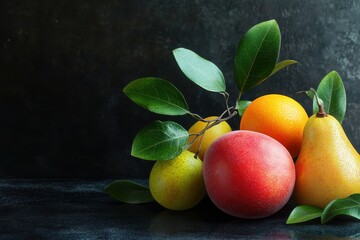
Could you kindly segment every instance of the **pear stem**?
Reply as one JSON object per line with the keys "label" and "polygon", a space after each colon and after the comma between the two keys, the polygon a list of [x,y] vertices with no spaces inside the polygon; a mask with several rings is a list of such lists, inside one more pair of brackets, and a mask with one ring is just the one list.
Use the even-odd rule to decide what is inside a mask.
{"label": "pear stem", "polygon": [[319,110],[319,111],[316,115],[316,117],[320,117],[320,118],[328,116],[327,115],[327,113],[325,112],[323,104],[318,104]]}
{"label": "pear stem", "polygon": [[310,92],[311,90],[314,94],[314,96],[316,100],[319,110],[317,114],[316,113],[316,117],[323,118],[323,117],[327,117],[327,113],[325,112],[324,105],[323,101],[320,99],[315,89],[311,88],[310,87]]}

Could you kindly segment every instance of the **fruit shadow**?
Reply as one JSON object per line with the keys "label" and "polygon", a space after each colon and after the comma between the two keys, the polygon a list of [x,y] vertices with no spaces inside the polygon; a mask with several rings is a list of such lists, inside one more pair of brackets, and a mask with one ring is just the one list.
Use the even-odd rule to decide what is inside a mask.
{"label": "fruit shadow", "polygon": [[224,213],[215,206],[207,196],[203,201],[193,208],[185,211],[177,211],[167,210],[155,202],[135,205],[129,204],[123,204],[113,201],[109,202],[106,208],[102,208],[104,214],[103,225],[113,226],[117,226],[127,231],[131,231],[134,236],[150,236],[155,239],[163,238],[176,239],[186,238],[197,239],[224,239],[228,238],[241,239],[326,239],[353,238],[359,237],[360,229],[359,223],[355,220],[347,217],[340,217],[322,226],[318,218],[311,221],[298,224],[287,225],[286,220],[292,210],[297,205],[291,200],[278,212],[268,217],[260,219],[240,219]]}
{"label": "fruit shadow", "polygon": [[226,214],[220,210],[213,204],[209,198],[205,198],[201,203],[194,208],[186,211],[178,211],[164,210],[158,213],[151,221],[149,228],[149,232],[152,237],[164,238],[169,237],[185,237],[189,236],[197,238],[204,238],[202,237],[219,239],[230,238],[244,238],[253,239],[254,237],[258,238],[275,239],[291,239],[291,232],[277,223],[280,221],[273,222],[271,226],[268,225],[269,219],[240,219]]}
{"label": "fruit shadow", "polygon": [[350,238],[359,237],[360,228],[357,222],[349,218],[339,218],[330,223],[325,225],[321,225],[320,220],[316,219],[305,223],[292,225],[287,225],[286,220],[295,205],[292,201],[287,204],[278,212],[268,217],[259,219],[240,219],[224,213],[220,210],[211,202],[209,198],[205,198],[198,206],[186,211],[179,211],[163,210],[154,215],[150,222],[148,231],[151,236],[157,238],[165,238],[169,237],[176,238],[189,237],[193,238],[220,239],[230,238],[243,239],[329,239]]}

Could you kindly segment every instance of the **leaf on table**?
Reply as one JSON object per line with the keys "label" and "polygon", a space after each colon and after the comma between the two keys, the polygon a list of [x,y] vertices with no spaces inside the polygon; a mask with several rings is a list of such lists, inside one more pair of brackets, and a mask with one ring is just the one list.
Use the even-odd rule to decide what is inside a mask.
{"label": "leaf on table", "polygon": [[358,219],[360,219],[360,194],[354,194],[347,197],[348,198],[343,198],[334,200],[328,204],[325,208],[321,217],[321,222],[322,224],[326,223],[336,217],[340,215],[345,215]]}
{"label": "leaf on table", "polygon": [[168,160],[174,158],[186,149],[189,135],[186,129],[185,129],[180,125],[174,122],[170,121],[160,122],[162,121],[156,121],[151,123],[139,131],[134,140],[132,146],[131,155],[145,160]]}
{"label": "leaf on table", "polygon": [[254,26],[243,36],[238,45],[235,56],[234,63],[234,75],[237,86],[240,92],[241,93],[258,85],[269,77],[275,68],[279,55],[281,38],[279,26],[275,20],[270,20],[258,24]]}
{"label": "leaf on table", "polygon": [[193,82],[199,86],[209,91],[214,92],[226,92],[226,87],[225,80],[223,74],[219,68],[213,63],[203,58],[194,52],[188,49],[182,48],[178,48],[173,50],[173,54],[177,63],[184,74]]}
{"label": "leaf on table", "polygon": [[151,194],[149,189],[145,186],[135,182],[128,180],[118,180],[113,182],[106,186],[105,191],[107,193],[113,198],[121,202],[133,204],[145,203],[154,201],[154,199]]}
{"label": "leaf on table", "polygon": [[171,83],[165,80],[158,78],[150,77],[135,80],[131,82],[124,88],[124,92],[132,101],[150,111],[156,113],[166,115],[183,115],[189,113],[189,108],[187,103],[184,97],[180,91]]}
{"label": "leaf on table", "polygon": [[294,208],[292,212],[290,214],[286,222],[288,224],[292,224],[299,223],[311,220],[317,218],[321,217],[322,211],[324,211],[320,208],[312,206],[306,205],[302,205]]}
{"label": "leaf on table", "polygon": [[[324,104],[324,108],[325,112],[331,115],[337,119],[341,123],[344,118],[346,110],[346,94],[343,82],[339,75],[336,71],[332,71],[326,75],[321,81],[317,89],[317,93],[319,97],[323,100]],[[314,114],[319,111],[318,106],[315,100],[313,102],[313,110]]]}

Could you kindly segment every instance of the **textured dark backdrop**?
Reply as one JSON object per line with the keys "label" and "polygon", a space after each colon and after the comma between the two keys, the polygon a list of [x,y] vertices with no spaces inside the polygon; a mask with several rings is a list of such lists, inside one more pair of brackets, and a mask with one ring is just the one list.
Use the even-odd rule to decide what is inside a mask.
{"label": "textured dark backdrop", "polygon": [[[130,157],[131,144],[135,135],[143,126],[156,119],[177,121],[187,128],[191,125],[191,117],[163,117],[150,113],[134,104],[121,92],[125,85],[134,79],[147,76],[157,76],[173,82],[184,94],[192,110],[204,116],[218,114],[224,109],[222,98],[215,94],[209,94],[189,82],[180,71],[172,57],[172,50],[178,47],[187,47],[215,63],[224,73],[233,101],[236,92],[232,74],[234,51],[241,36],[252,26],[262,21],[276,18],[282,33],[281,59],[295,59],[300,63],[277,74],[261,86],[244,95],[249,100],[266,93],[281,93],[296,98],[310,114],[310,101],[303,95],[297,95],[297,91],[317,86],[322,77],[332,70],[337,70],[344,80],[348,98],[346,118],[343,123],[345,130],[355,147],[360,150],[359,106],[360,48],[359,38],[360,6],[358,1],[326,1],[322,0],[302,1],[275,0],[271,1],[246,0],[242,1],[185,1],[181,0],[167,1],[156,0],[152,1],[40,1],[4,1],[0,2],[1,26],[0,105],[1,109],[0,128],[0,176],[11,177],[146,177],[153,163]],[[234,129],[238,129],[238,118],[230,122]]]}

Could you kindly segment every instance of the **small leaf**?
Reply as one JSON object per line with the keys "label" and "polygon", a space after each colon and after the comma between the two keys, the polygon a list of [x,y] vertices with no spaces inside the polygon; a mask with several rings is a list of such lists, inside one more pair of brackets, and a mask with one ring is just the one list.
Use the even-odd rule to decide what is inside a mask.
{"label": "small leaf", "polygon": [[239,117],[240,116],[242,116],[248,106],[250,105],[251,101],[243,100],[239,100],[241,101],[238,101],[237,109]]}
{"label": "small leaf", "polygon": [[312,206],[304,205],[300,205],[302,206],[298,206],[295,208],[293,210],[290,214],[286,222],[286,224],[292,224],[299,223],[311,220],[316,218],[321,217],[322,211],[324,211],[320,208]]}
{"label": "small leaf", "polygon": [[342,215],[346,215],[360,220],[360,194],[354,194],[347,197],[348,198],[343,198],[334,200],[328,204],[325,208],[321,217],[321,222],[322,224],[326,223],[331,220],[337,216]]}
{"label": "small leaf", "polygon": [[[325,112],[331,115],[337,119],[341,123],[344,118],[346,110],[346,94],[342,79],[336,71],[332,71],[325,76],[321,81],[317,89],[317,93],[319,97],[323,100],[324,104],[324,108]],[[313,112],[316,113],[319,111],[316,102],[313,102]]]}
{"label": "small leaf", "polygon": [[225,81],[223,74],[219,68],[213,63],[203,58],[194,52],[190,50],[183,48],[178,48],[173,50],[173,54],[180,68],[185,75],[192,81],[196,84],[205,89],[209,91],[216,92],[225,92],[226,88]]}
{"label": "small leaf", "polygon": [[180,125],[174,122],[170,121],[160,122],[162,121],[155,121],[139,131],[133,142],[131,154],[132,156],[140,158],[144,160],[168,160],[174,158],[179,155],[182,151],[186,149],[189,135],[187,131]]}
{"label": "small leaf", "polygon": [[131,82],[124,88],[124,92],[132,101],[150,111],[155,113],[167,115],[183,115],[189,113],[189,109],[186,100],[182,94],[174,85],[167,81],[159,78],[149,77],[135,80]]}
{"label": "small leaf", "polygon": [[151,202],[155,200],[154,199],[151,194],[149,189],[147,187],[137,183],[127,180],[118,180],[113,182],[106,186],[105,191],[107,193],[113,198],[119,201],[126,203],[134,204]]}
{"label": "small leaf", "polygon": [[297,64],[297,61],[293,60],[283,60],[285,61],[281,61],[281,62],[276,64],[275,67],[269,77],[273,75],[277,72],[285,67],[286,67],[293,64]]}
{"label": "small leaf", "polygon": [[238,44],[234,61],[234,75],[237,86],[240,92],[241,93],[258,85],[271,75],[274,69],[278,59],[280,47],[280,31],[277,22],[274,20],[264,22],[260,23],[251,28],[243,37]]}
{"label": "small leaf", "polygon": [[[310,88],[310,90],[305,91],[301,91],[297,93],[303,93],[303,92],[307,94],[308,97],[312,100],[314,101],[317,106],[320,105],[324,105],[324,103],[322,99],[318,97],[316,90],[312,88]],[[314,114],[318,112],[317,110],[315,113],[314,111]]]}
{"label": "small leaf", "polygon": [[305,91],[301,91],[298,93],[303,93],[303,92],[307,94],[308,97],[312,100],[314,100],[316,90],[312,88],[309,90]]}

